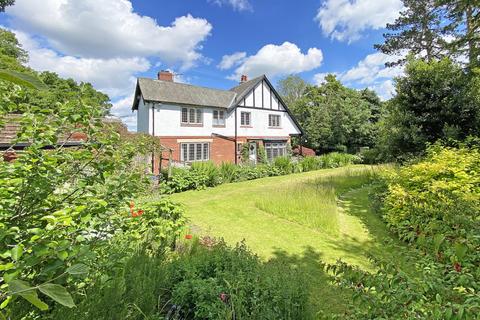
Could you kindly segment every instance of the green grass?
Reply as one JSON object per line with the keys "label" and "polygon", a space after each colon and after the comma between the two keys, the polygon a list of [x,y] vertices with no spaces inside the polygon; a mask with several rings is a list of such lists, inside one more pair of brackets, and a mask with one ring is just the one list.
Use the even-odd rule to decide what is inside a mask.
{"label": "green grass", "polygon": [[328,314],[347,312],[346,304],[347,294],[329,283],[322,267],[322,263],[332,263],[340,259],[368,270],[374,270],[367,256],[372,255],[378,258],[398,261],[400,266],[409,264],[402,252],[404,250],[388,231],[384,223],[370,210],[368,194],[369,190],[368,181],[375,167],[355,165],[336,169],[329,169],[222,185],[217,187],[199,191],[190,191],[173,195],[172,199],[185,205],[187,216],[190,220],[190,232],[224,238],[229,243],[234,244],[243,240],[253,251],[266,260],[274,260],[293,265],[311,278],[307,285],[311,288],[311,303],[313,313],[322,310]]}

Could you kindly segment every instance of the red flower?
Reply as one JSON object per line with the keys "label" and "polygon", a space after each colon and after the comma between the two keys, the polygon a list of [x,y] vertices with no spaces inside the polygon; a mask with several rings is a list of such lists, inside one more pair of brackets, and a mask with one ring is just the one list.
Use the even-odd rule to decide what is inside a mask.
{"label": "red flower", "polygon": [[220,293],[219,297],[222,302],[227,303],[228,299],[228,295],[225,293]]}
{"label": "red flower", "polygon": [[460,264],[461,263],[456,262],[455,261],[454,266],[455,271],[460,272],[461,272],[462,268]]}
{"label": "red flower", "polygon": [[189,239],[187,240],[192,239],[193,236],[191,234],[187,234],[186,236],[185,234],[185,239]]}

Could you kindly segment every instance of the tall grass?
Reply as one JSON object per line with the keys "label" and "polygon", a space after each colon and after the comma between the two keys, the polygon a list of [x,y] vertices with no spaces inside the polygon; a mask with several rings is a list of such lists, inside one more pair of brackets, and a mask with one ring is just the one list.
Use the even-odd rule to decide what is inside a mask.
{"label": "tall grass", "polygon": [[337,199],[340,195],[353,188],[357,188],[367,183],[371,180],[373,173],[372,169],[367,168],[357,169],[351,169],[347,168],[336,174],[316,179],[307,183],[295,184],[274,192],[269,192],[257,196],[255,204],[258,208],[275,216],[289,220],[332,235],[338,234],[339,228]]}

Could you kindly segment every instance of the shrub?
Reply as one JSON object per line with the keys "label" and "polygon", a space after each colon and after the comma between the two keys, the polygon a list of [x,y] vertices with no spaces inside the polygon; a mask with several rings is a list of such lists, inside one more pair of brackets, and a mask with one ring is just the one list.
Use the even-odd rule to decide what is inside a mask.
{"label": "shrub", "polygon": [[241,243],[234,248],[228,247],[222,240],[207,247],[194,244],[192,250],[183,254],[176,260],[167,266],[167,282],[164,287],[172,294],[166,297],[180,318],[193,319],[304,319],[307,300],[307,292],[302,277],[294,270],[282,264],[270,263],[264,264]]}
{"label": "shrub", "polygon": [[196,162],[192,163],[191,167],[191,171],[196,174],[207,177],[206,178],[205,185],[208,187],[213,187],[221,183],[222,183],[219,174],[217,167],[212,161],[208,161],[204,162]]}
{"label": "shrub", "polygon": [[377,186],[377,200],[383,200],[382,214],[384,218],[392,230],[411,245],[415,271],[413,275],[402,270],[393,262],[387,264],[377,261],[378,270],[374,275],[341,263],[331,267],[338,283],[354,291],[354,301],[358,302],[353,318],[385,318],[402,319],[411,318],[434,319],[476,319],[480,311],[480,271],[480,239],[478,235],[480,224],[478,217],[480,210],[480,151],[476,148],[461,147],[456,149],[436,145],[428,149],[426,158],[417,163],[411,164],[389,174]]}
{"label": "shrub", "polygon": [[236,181],[238,178],[238,166],[232,163],[226,162],[222,162],[222,163],[219,167],[219,175],[221,176],[221,180],[224,182],[229,183]]}
{"label": "shrub", "polygon": [[278,157],[274,159],[273,164],[273,166],[277,168],[282,174],[288,174],[293,172],[293,165],[290,159],[291,158],[289,158],[285,156],[281,156],[283,157]]}
{"label": "shrub", "polygon": [[302,158],[299,162],[300,172],[306,172],[316,170],[321,168],[321,164],[320,157],[310,156],[309,156]]}

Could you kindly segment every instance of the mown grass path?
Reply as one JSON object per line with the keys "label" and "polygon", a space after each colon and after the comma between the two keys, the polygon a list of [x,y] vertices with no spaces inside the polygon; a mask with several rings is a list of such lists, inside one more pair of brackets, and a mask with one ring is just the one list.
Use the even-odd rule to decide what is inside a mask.
{"label": "mown grass path", "polygon": [[[365,166],[351,166],[346,168],[330,169],[290,175],[222,185],[214,188],[171,195],[173,200],[184,204],[193,233],[224,238],[229,243],[234,244],[243,240],[253,251],[264,259],[279,260],[295,266],[309,277],[309,284],[312,288],[312,309],[338,313],[345,311],[345,293],[329,284],[320,263],[333,263],[339,259],[369,270],[373,269],[367,257],[371,254],[381,259],[396,260],[400,263],[406,263],[396,247],[386,244],[387,241],[397,242],[391,236],[383,222],[370,210],[368,197],[369,185],[355,185],[352,181],[358,177],[345,178],[345,175],[360,175],[373,168]],[[332,209],[330,196],[327,191],[318,189],[318,197],[308,192],[298,192],[296,198],[306,195],[303,201],[317,202],[307,206],[310,210],[328,210],[328,219],[335,220],[331,223],[324,223],[325,217],[319,222],[325,224],[325,228],[309,222],[308,217],[295,218],[295,211],[284,210],[290,200],[282,202],[302,186],[309,185],[327,179],[330,183],[338,180],[343,181],[334,186],[334,205]],[[312,211],[313,219],[317,213]],[[320,216],[326,212],[317,212]],[[282,205],[275,206],[276,201]]]}

